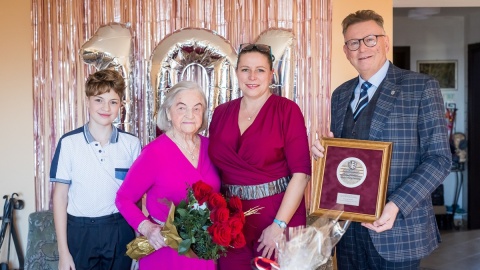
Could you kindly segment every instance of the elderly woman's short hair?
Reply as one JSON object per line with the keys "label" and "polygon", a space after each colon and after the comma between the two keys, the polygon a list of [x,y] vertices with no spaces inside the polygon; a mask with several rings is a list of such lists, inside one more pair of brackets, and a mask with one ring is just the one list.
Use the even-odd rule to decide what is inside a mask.
{"label": "elderly woman's short hair", "polygon": [[166,94],[163,102],[157,115],[157,125],[159,129],[165,132],[171,129],[172,127],[171,121],[168,120],[167,115],[167,111],[172,107],[175,100],[176,95],[185,90],[194,90],[198,91],[201,95],[203,99],[204,111],[203,113],[202,124],[197,133],[198,133],[206,129],[208,120],[207,104],[206,97],[204,92],[198,83],[191,81],[181,81],[168,90]]}

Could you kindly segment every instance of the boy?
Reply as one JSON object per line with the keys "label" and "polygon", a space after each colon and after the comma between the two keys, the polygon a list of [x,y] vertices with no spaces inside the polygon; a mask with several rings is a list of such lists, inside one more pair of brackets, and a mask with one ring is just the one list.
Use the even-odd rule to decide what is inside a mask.
{"label": "boy", "polygon": [[83,126],[65,134],[58,143],[52,162],[50,173],[50,181],[55,183],[53,198],[53,212],[59,252],[59,270],[82,269],[130,269],[131,259],[125,255],[126,251],[126,246],[135,236],[134,232],[121,215],[115,205],[116,193],[132,163],[139,154],[141,147],[139,139],[133,135],[118,129],[112,124],[118,115],[125,89],[125,82],[123,78],[118,72],[111,70],[101,70],[89,76],[86,83],[86,101],[89,117],[89,122]]}

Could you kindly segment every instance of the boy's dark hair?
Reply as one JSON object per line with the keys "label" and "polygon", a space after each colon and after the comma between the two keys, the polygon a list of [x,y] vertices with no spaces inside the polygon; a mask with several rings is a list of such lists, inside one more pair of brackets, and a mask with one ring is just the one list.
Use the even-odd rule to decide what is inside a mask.
{"label": "boy's dark hair", "polygon": [[105,69],[106,70],[101,70],[94,73],[89,76],[86,82],[85,88],[86,96],[89,97],[103,94],[108,92],[112,90],[119,95],[120,99],[122,99],[125,93],[125,87],[126,89],[125,80],[119,72],[113,70]]}
{"label": "boy's dark hair", "polygon": [[342,21],[343,34],[345,34],[347,30],[348,27],[354,24],[373,20],[374,21],[383,29],[383,24],[384,22],[383,17],[372,10],[360,10],[350,14]]}

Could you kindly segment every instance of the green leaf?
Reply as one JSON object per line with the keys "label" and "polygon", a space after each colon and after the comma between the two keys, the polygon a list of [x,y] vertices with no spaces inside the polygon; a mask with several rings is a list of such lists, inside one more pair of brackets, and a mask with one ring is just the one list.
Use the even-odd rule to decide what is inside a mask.
{"label": "green leaf", "polygon": [[186,208],[187,206],[187,202],[184,200],[182,200],[177,206],[176,208],[178,209],[179,208]]}
{"label": "green leaf", "polygon": [[180,232],[180,237],[183,239],[189,238],[189,234],[184,232]]}
{"label": "green leaf", "polygon": [[184,217],[189,213],[184,209],[177,209],[178,214],[182,217]]}
{"label": "green leaf", "polygon": [[185,239],[187,240],[184,240],[179,244],[178,251],[179,254],[184,255],[187,253],[191,246],[191,240],[189,239]]}

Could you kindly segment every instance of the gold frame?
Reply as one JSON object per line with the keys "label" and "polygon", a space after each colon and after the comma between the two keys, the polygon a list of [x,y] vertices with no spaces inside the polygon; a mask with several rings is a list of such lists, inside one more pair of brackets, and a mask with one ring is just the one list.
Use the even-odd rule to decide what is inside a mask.
{"label": "gold frame", "polygon": [[[314,171],[312,179],[312,196],[313,200],[310,210],[310,215],[319,216],[325,215],[334,218],[341,214],[340,219],[361,222],[371,223],[379,218],[385,205],[390,167],[390,163],[393,145],[393,142],[385,142],[362,140],[335,138],[330,138],[324,137],[321,141],[322,145],[325,149],[324,153],[324,157],[314,162]],[[337,210],[322,208],[320,204],[321,200],[322,190],[324,182],[325,164],[329,155],[328,151],[330,146],[359,149],[374,150],[382,151],[382,161],[379,178],[378,193],[376,202],[375,215]]]}

